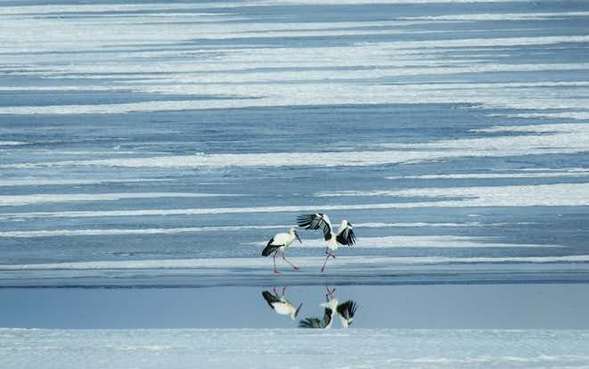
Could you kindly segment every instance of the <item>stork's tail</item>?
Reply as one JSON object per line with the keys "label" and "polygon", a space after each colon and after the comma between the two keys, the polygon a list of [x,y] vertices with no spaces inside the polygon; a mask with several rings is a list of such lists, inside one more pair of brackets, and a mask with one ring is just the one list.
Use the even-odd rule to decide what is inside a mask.
{"label": "stork's tail", "polygon": [[279,248],[282,246],[278,245],[271,245],[272,239],[268,244],[263,250],[261,255],[266,257],[270,255],[274,252]]}

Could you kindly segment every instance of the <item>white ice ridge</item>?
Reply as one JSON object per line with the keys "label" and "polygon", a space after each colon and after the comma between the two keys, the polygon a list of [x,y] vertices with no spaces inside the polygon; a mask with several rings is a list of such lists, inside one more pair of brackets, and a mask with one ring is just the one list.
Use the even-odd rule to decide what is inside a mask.
{"label": "white ice ridge", "polygon": [[[146,10],[157,11],[181,10],[227,8],[253,6],[270,6],[286,4],[297,5],[309,4],[313,5],[318,4],[313,0],[251,0],[247,2],[227,1],[220,1],[190,4],[163,2],[157,2],[146,4],[74,4],[52,5],[48,4],[42,5],[4,6],[0,6],[0,16],[15,16],[36,15],[50,13],[58,13],[62,14],[73,13],[99,13],[116,12],[120,13]],[[484,3],[507,2],[523,2],[528,0],[322,0],[321,5],[362,4],[414,4],[437,3]],[[204,15],[213,16],[217,13],[199,13],[199,15]]]}
{"label": "white ice ridge", "polygon": [[[138,269],[200,269],[204,273],[208,269],[242,268],[247,269],[267,269],[269,261],[264,258],[204,258],[200,259],[174,259],[142,260],[94,261],[54,263],[24,264],[8,264],[0,265],[0,271],[45,270],[79,270]],[[568,255],[566,256],[537,256],[515,257],[446,257],[440,256],[406,257],[354,256],[338,256],[336,265],[332,268],[343,269],[350,267],[361,267],[380,268],[395,265],[433,265],[437,264],[510,263],[529,263],[533,264],[556,263],[589,263],[589,255]],[[324,257],[296,257],[300,264],[311,267],[317,267],[323,265]]]}
{"label": "white ice ridge", "polygon": [[115,183],[125,183],[160,182],[171,181],[171,179],[145,178],[112,179],[54,179],[30,177],[23,177],[25,178],[11,179],[0,179],[0,187],[38,186],[62,186],[69,185],[93,185]]}
{"label": "white ice ridge", "polygon": [[149,192],[147,193],[105,193],[83,194],[43,194],[21,195],[0,195],[0,206],[19,206],[35,204],[52,203],[56,203],[79,202],[84,201],[88,202],[107,201],[113,201],[127,199],[146,199],[169,198],[192,198],[213,197],[236,196],[242,195],[230,194],[191,193],[181,193],[167,192],[155,193]]}
{"label": "white ice ridge", "polygon": [[535,171],[525,170],[521,170],[517,172],[473,173],[434,174],[420,175],[390,176],[384,177],[392,180],[405,179],[500,179],[523,178],[549,178],[572,177],[582,177],[589,176],[589,169],[585,168],[571,168],[566,170],[553,170],[547,169]]}
{"label": "white ice ridge", "polygon": [[[393,84],[371,83],[351,83],[350,78],[362,79],[367,77],[346,77],[347,74],[367,74],[361,72],[327,71],[315,73],[321,76],[311,76],[311,72],[283,72],[273,80],[267,80],[273,76],[263,76],[261,80],[247,75],[226,75],[213,71],[191,78],[186,75],[174,76],[166,80],[154,81],[146,71],[145,84],[135,80],[130,88],[139,93],[158,94],[158,98],[154,101],[127,103],[101,103],[85,105],[7,106],[0,108],[0,114],[26,115],[35,114],[119,114],[134,112],[171,111],[257,107],[325,105],[368,104],[421,104],[430,103],[453,104],[479,104],[493,108],[544,110],[549,109],[568,109],[574,113],[587,107],[589,99],[582,96],[570,96],[574,92],[561,89],[556,93],[547,93],[547,87],[502,89],[498,86],[488,88],[466,87],[432,89],[419,84],[398,86]],[[453,74],[494,72],[524,70],[542,70],[546,72],[563,69],[558,65],[534,65],[527,69],[525,65],[510,65],[506,67],[473,63],[470,67],[395,67],[394,71],[377,73],[389,75],[375,78],[389,78],[425,75],[445,77]],[[207,95],[210,99],[194,99],[174,100],[166,99],[165,95],[178,93],[188,95]],[[565,69],[576,70],[587,70],[587,65],[569,65]],[[122,77],[121,75],[107,74],[100,78]],[[216,82],[201,81],[209,78],[222,79]],[[256,87],[255,91],[264,91],[252,94],[252,82]],[[245,76],[252,81],[237,82]],[[128,66],[123,66],[122,71],[130,72]],[[373,70],[378,71],[381,66],[375,65]],[[457,63],[453,61],[445,64]]]}
{"label": "white ice ridge", "polygon": [[0,146],[16,146],[25,145],[26,143],[27,142],[13,141],[0,141]]}
{"label": "white ice ridge", "polygon": [[[127,85],[119,87],[105,86],[68,85],[64,84],[57,86],[32,85],[19,87],[7,86],[0,86],[0,92],[52,92],[56,93],[71,92],[83,92],[92,91],[108,93],[143,92],[151,92],[165,95],[174,93],[187,92],[194,92],[193,87],[180,81],[175,85],[169,85],[161,84],[162,80],[151,83],[142,83],[138,85]],[[589,81],[541,81],[539,82],[452,82],[447,84],[441,83],[403,83],[403,88],[427,91],[446,90],[482,89],[496,90],[504,88],[519,89],[563,87],[589,87]],[[199,78],[198,82],[205,83],[222,83],[218,80],[203,80],[203,78],[218,78],[221,74],[226,75],[227,82],[240,83],[256,82],[256,79],[261,78],[267,83],[275,82],[304,81],[319,81],[324,77],[323,72],[309,70],[299,79],[294,75],[287,76],[279,72],[257,72],[245,70],[214,70],[210,72],[217,72],[216,76],[205,75]],[[376,69],[366,68],[353,71],[341,70],[336,72],[342,80],[348,77],[378,78],[387,76],[387,71],[394,71],[404,66],[404,64],[394,64],[386,66],[381,66]],[[533,118],[542,117],[580,119],[589,119],[589,112],[580,112],[537,113],[488,114],[492,116]],[[549,67],[564,71],[587,67],[587,64],[577,65],[550,64]],[[520,65],[514,70],[514,66],[505,65],[505,69],[497,65],[494,70],[507,71],[529,71],[532,67],[527,68]],[[414,62],[405,62],[409,68],[409,63],[413,66],[420,65],[424,67],[433,66],[431,61],[422,60]],[[186,73],[193,78],[199,73],[189,70]],[[28,144],[25,142],[15,142],[7,141],[1,144]],[[405,72],[412,69],[403,68]],[[148,70],[142,71],[149,74]],[[338,80],[334,76],[333,80]]]}
{"label": "white ice ridge", "polygon": [[288,229],[289,225],[260,225],[256,226],[251,225],[247,226],[214,226],[192,227],[156,228],[132,229],[73,229],[21,231],[0,231],[0,238],[28,238],[51,237],[78,236],[95,236],[118,235],[142,235],[165,234],[197,233],[204,232],[228,232],[258,229]]}
{"label": "white ice ridge", "polygon": [[384,144],[383,147],[410,150],[432,150],[440,158],[444,158],[443,153],[434,150],[450,150],[449,157],[462,156],[506,156],[540,154],[561,153],[572,153],[589,151],[589,125],[582,123],[564,123],[562,124],[546,124],[511,126],[497,126],[481,129],[471,130],[476,133],[500,133],[505,134],[500,136],[469,138],[450,140],[441,140],[424,143],[412,144]]}
{"label": "white ice ridge", "polygon": [[[521,244],[494,242],[492,238],[484,237],[454,236],[446,235],[434,236],[396,236],[374,237],[362,237],[353,248],[455,248],[543,248],[562,247],[559,245]],[[326,244],[324,240],[320,239],[312,239],[308,240],[304,237],[303,244],[297,244],[292,247],[299,248],[324,248]],[[264,240],[250,244],[252,245],[265,246]]]}
{"label": "white ice ridge", "polygon": [[500,114],[500,116],[508,118],[549,118],[557,118],[577,120],[589,120],[589,111],[564,111],[566,112],[551,113],[553,112],[530,113],[520,113],[504,114]]}
{"label": "white ice ridge", "polygon": [[253,213],[285,213],[311,211],[356,210],[378,210],[408,208],[445,207],[519,207],[542,206],[589,206],[589,183],[566,183],[562,184],[520,186],[504,186],[445,188],[433,188],[390,191],[345,191],[334,193],[323,193],[317,195],[326,197],[335,196],[347,197],[352,196],[378,196],[423,197],[430,201],[418,200],[414,202],[395,202],[362,204],[316,205],[268,206],[252,207],[163,209],[116,210],[33,212],[2,213],[0,219],[53,218],[119,217],[178,215],[244,214]]}
{"label": "white ice ridge", "polygon": [[551,154],[570,154],[589,151],[589,125],[581,123],[544,124],[521,126],[502,126],[478,131],[479,134],[502,133],[507,135],[498,136],[434,141],[425,143],[405,144],[382,144],[384,151],[293,152],[230,154],[173,155],[142,158],[121,158],[90,160],[74,160],[51,162],[11,164],[0,166],[0,168],[19,168],[87,166],[142,168],[212,168],[233,167],[282,167],[309,166],[314,167],[357,166],[369,166],[443,160],[462,157],[496,157]]}
{"label": "white ice ridge", "polygon": [[[80,51],[91,52],[102,46],[110,47],[125,46],[134,51],[142,51],[141,46],[169,44],[181,41],[189,41],[196,38],[212,39],[253,39],[265,36],[286,36],[319,35],[322,31],[327,36],[347,35],[352,30],[361,35],[398,34],[416,34],[449,33],[448,31],[416,30],[406,30],[403,26],[447,23],[459,21],[490,20],[505,17],[504,21],[523,20],[531,21],[557,18],[574,18],[586,16],[588,12],[502,13],[481,13],[448,15],[447,18],[405,17],[395,18],[393,13],[388,19],[374,20],[353,20],[333,22],[303,22],[287,19],[283,22],[272,21],[264,22],[252,22],[250,18],[236,14],[213,12],[186,12],[182,10],[173,13],[173,9],[160,9],[168,12],[162,12],[143,15],[137,14],[125,14],[123,9],[119,14],[101,14],[100,21],[89,21],[83,17],[75,18],[66,22],[62,19],[40,14],[50,12],[50,9],[38,9],[38,13],[24,13],[2,14],[8,12],[8,8],[0,6],[0,15],[6,25],[21,32],[23,38],[18,40],[9,38],[7,34],[0,33],[1,40],[6,42],[6,51],[22,50],[23,52],[73,49],[76,36],[86,42],[77,44]],[[507,39],[513,39],[506,42],[544,42],[553,43],[556,39],[565,42],[576,42],[581,35],[568,35],[563,38],[556,36],[510,37],[485,38],[489,42],[500,43]],[[47,35],[34,35],[43,27],[60,28],[66,32]],[[82,11],[89,13],[105,11],[98,8],[78,10],[74,8],[66,9],[63,13]],[[168,23],[168,27],[163,28],[161,24],[171,17],[184,22]],[[113,26],[109,29],[92,38],[92,32],[96,32],[105,25]],[[395,40],[394,44],[403,46],[422,41],[407,41]],[[477,46],[473,40],[467,32],[462,40]],[[235,50],[250,59],[255,56],[248,55],[244,49]],[[222,45],[203,45],[203,48],[222,48]],[[258,48],[265,56],[269,52],[268,48]],[[451,42],[450,46],[455,46],[456,39],[450,37]],[[444,43],[436,42],[435,47],[444,47]],[[128,63],[130,59],[122,58],[119,62]],[[144,65],[150,62],[145,60],[138,60]],[[387,27],[383,29],[371,28],[375,26]],[[286,46],[281,50],[294,50]],[[124,41],[135,41],[132,45]],[[134,33],[133,29],[144,31]],[[150,52],[167,51],[159,49]],[[160,33],[155,34],[156,29],[160,29]],[[79,58],[89,57],[82,54]],[[347,50],[339,47],[335,50]],[[273,57],[268,61],[277,61]],[[16,59],[7,59],[16,63]],[[209,61],[203,61],[206,66]],[[94,70],[101,70],[99,66]],[[421,44],[427,46],[432,44]]]}
{"label": "white ice ridge", "polygon": [[[464,187],[416,188],[415,189],[395,190],[349,191],[343,191],[327,193],[318,193],[317,197],[370,197],[374,196],[381,197],[385,196],[427,198],[438,200],[432,203],[425,203],[434,207],[482,207],[503,206],[507,207],[516,206],[589,206],[589,183],[570,184],[564,183],[562,184],[536,185],[527,185]],[[398,207],[424,207],[423,201],[414,203],[402,204]]]}
{"label": "white ice ridge", "polygon": [[[172,234],[189,233],[212,232],[239,232],[245,230],[267,229],[286,230],[293,225],[250,225],[236,226],[232,225],[220,226],[182,227],[158,228],[124,229],[113,228],[111,229],[57,229],[5,231],[0,231],[0,238],[29,238],[52,237],[83,236],[129,235],[156,234]],[[398,228],[421,227],[481,227],[485,226],[492,227],[505,225],[505,223],[484,223],[476,222],[454,223],[444,223],[408,222],[406,223],[354,223],[355,229],[368,228]]]}
{"label": "white ice ridge", "polygon": [[584,17],[589,16],[589,12],[581,11],[565,12],[548,12],[526,13],[483,13],[461,14],[440,15],[434,16],[411,16],[398,18],[404,20],[418,20],[441,21],[498,21],[531,20],[540,20],[564,17]]}
{"label": "white ice ridge", "polygon": [[[516,23],[507,23],[506,35],[482,37],[471,36],[466,29],[462,38],[457,38],[450,26],[442,30],[427,27],[432,23],[496,20],[537,22],[540,29],[544,19],[575,20],[588,16],[586,11],[534,11],[508,12],[501,9],[485,12],[457,7],[449,14],[430,17],[388,17],[374,21],[302,22],[294,20],[258,22],[256,16],[239,11],[239,7],[317,4],[310,0],[259,1],[225,1],[198,3],[173,3],[161,1],[148,4],[62,4],[15,6],[0,6],[3,27],[0,31],[3,64],[0,68],[18,76],[76,80],[80,89],[110,88],[114,91],[154,94],[154,101],[126,103],[68,104],[37,106],[0,106],[0,114],[113,114],[117,113],[267,106],[400,103],[469,103],[514,108],[573,110],[573,114],[587,106],[586,94],[559,88],[549,80],[536,84],[530,82],[505,88],[497,84],[464,83],[451,86],[429,86],[430,80],[460,74],[507,72],[544,72],[549,79],[551,71],[585,71],[588,63],[525,63],[497,62],[481,52],[481,48],[495,48],[498,56],[508,55],[511,47],[540,46],[547,48],[576,47],[589,41],[589,34],[517,36]],[[325,0],[321,5],[362,4],[389,4],[511,2],[515,0]],[[314,37],[337,38],[343,41],[341,45],[293,47],[287,42],[269,47],[259,41],[284,37]],[[428,76],[426,82],[398,86],[386,83],[406,76]],[[367,40],[389,36],[389,41],[358,42],[358,35],[365,35]],[[249,45],[226,45],[221,41],[240,39]],[[580,79],[566,82],[582,88],[585,81]],[[172,93],[186,96],[182,100],[167,98]],[[56,85],[55,89],[72,89],[77,87]],[[70,63],[63,63],[64,52],[68,55]],[[423,24],[422,30],[407,25]],[[210,41],[203,45],[197,43],[201,38]],[[29,53],[34,53],[34,58],[22,58]],[[455,50],[468,47],[468,52]],[[205,95],[211,99],[194,98]]]}
{"label": "white ice ridge", "polygon": [[[44,15],[48,13],[57,13],[65,15],[69,13],[101,13],[114,12],[122,13],[126,12],[149,11],[186,10],[208,8],[213,8],[217,6],[231,6],[230,2],[220,2],[208,4],[192,4],[157,2],[146,4],[74,4],[52,5],[48,4],[42,5],[6,6],[0,6],[0,16],[37,16]],[[200,13],[197,15],[215,15],[208,13]]]}

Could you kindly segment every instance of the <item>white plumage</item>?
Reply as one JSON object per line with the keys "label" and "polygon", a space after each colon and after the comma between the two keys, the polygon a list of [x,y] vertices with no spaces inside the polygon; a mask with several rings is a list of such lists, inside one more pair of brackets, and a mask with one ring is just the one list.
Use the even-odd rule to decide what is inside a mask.
{"label": "white plumage", "polygon": [[295,307],[284,295],[285,288],[283,289],[282,294],[278,294],[275,290],[273,294],[269,291],[263,291],[262,293],[263,297],[268,304],[277,314],[282,315],[286,315],[290,317],[290,319],[295,320],[302,306],[302,303]]}
{"label": "white plumage", "polygon": [[295,228],[291,228],[288,233],[280,233],[276,234],[273,238],[269,240],[266,246],[262,251],[262,255],[265,256],[273,255],[274,273],[278,274],[280,273],[276,268],[276,256],[280,253],[283,260],[292,266],[294,270],[298,270],[299,268],[293,264],[286,258],[285,253],[286,249],[289,248],[294,241],[298,240],[301,244],[302,242]]}

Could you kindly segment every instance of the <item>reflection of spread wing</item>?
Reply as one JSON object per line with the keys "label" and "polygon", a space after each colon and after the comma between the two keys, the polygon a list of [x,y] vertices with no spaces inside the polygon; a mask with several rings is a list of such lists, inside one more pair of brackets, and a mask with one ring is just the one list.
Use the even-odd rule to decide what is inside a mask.
{"label": "reflection of spread wing", "polygon": [[263,297],[268,304],[273,310],[274,308],[273,304],[279,302],[281,302],[281,299],[268,291],[263,291],[262,293]]}
{"label": "reflection of spread wing", "polygon": [[347,245],[351,246],[355,243],[356,239],[351,223],[347,223],[345,227],[339,230],[339,231],[336,237],[337,242],[344,245]]}
{"label": "reflection of spread wing", "polygon": [[318,318],[304,318],[306,319],[300,321],[299,323],[299,327],[302,328],[323,328],[321,320]]}
{"label": "reflection of spread wing", "polygon": [[333,310],[329,308],[325,308],[324,312],[323,323],[323,328],[326,328],[330,326],[333,318]]}
{"label": "reflection of spread wing", "polygon": [[313,230],[321,229],[324,235],[324,239],[327,241],[331,238],[332,228],[331,223],[329,218],[326,214],[321,213],[309,214],[301,215],[297,217],[297,225],[306,229]]}
{"label": "reflection of spread wing", "polygon": [[328,328],[331,324],[333,316],[333,311],[329,308],[324,308],[324,315],[322,320],[316,317],[310,318],[306,318],[299,322],[299,327],[302,328],[322,328],[320,329]]}
{"label": "reflection of spread wing", "polygon": [[341,325],[345,328],[352,324],[353,318],[357,309],[357,304],[351,300],[350,300],[338,305],[336,309],[338,314],[340,317]]}

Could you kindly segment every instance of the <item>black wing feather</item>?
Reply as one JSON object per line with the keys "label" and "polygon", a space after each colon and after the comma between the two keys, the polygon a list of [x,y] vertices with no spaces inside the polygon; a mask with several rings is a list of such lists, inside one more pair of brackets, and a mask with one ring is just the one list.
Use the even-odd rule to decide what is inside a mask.
{"label": "black wing feather", "polygon": [[300,321],[299,324],[299,328],[323,328],[321,320],[318,318],[304,318],[306,319]]}
{"label": "black wing feather", "polygon": [[333,317],[333,311],[328,308],[324,308],[324,314],[323,319],[319,320],[321,319],[315,317],[311,318],[306,318],[299,322],[299,328],[320,328],[322,329],[327,327],[330,323]]}
{"label": "black wing feather", "polygon": [[347,320],[349,320],[353,318],[357,309],[357,304],[352,300],[348,300],[343,303],[338,305],[336,309],[339,314]]}
{"label": "black wing feather", "polygon": [[262,292],[263,297],[268,304],[273,310],[274,308],[272,304],[273,303],[279,302],[281,301],[277,296],[266,290]]}
{"label": "black wing feather", "polygon": [[266,246],[263,250],[261,255],[266,257],[270,255],[280,247],[282,246],[280,245],[273,245],[272,243],[274,242],[274,238],[273,238],[269,240]]}
{"label": "black wing feather", "polygon": [[330,239],[332,230],[330,224],[325,219],[323,213],[317,213],[315,214],[307,214],[301,215],[297,217],[297,222],[298,226],[306,229],[313,230],[321,229],[323,231],[324,237],[326,241]]}
{"label": "black wing feather", "polygon": [[333,312],[331,309],[327,308],[325,308],[324,312],[323,323],[323,327],[325,327],[329,325],[330,324],[333,317]]}
{"label": "black wing feather", "polygon": [[351,226],[349,226],[340,232],[336,237],[336,241],[341,244],[350,246],[354,245],[356,241],[356,237]]}

